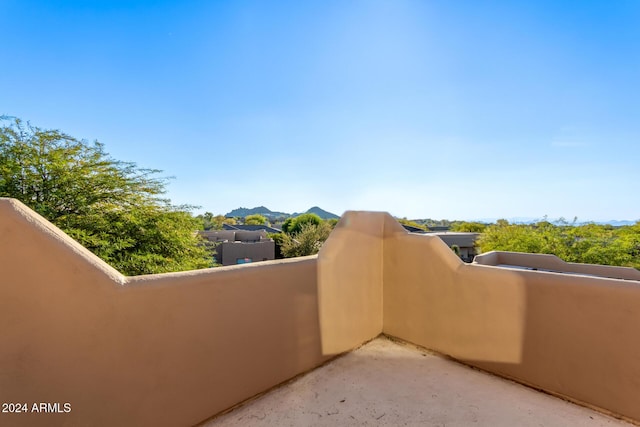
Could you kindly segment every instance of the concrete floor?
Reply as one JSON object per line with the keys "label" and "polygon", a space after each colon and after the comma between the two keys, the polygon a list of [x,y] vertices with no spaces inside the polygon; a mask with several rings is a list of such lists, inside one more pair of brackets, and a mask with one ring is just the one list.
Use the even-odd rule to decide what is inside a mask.
{"label": "concrete floor", "polygon": [[227,426],[457,426],[633,426],[627,423],[503,379],[478,371],[436,355],[426,353],[412,346],[399,344],[384,338],[378,338],[370,343],[248,403],[203,424],[204,427]]}

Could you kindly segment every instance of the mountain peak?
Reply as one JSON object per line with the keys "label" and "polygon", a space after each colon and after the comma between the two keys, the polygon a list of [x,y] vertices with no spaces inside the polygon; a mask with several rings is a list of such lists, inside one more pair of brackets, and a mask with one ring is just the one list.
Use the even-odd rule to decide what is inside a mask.
{"label": "mountain peak", "polygon": [[276,212],[272,211],[264,206],[260,206],[249,209],[242,207],[233,210],[225,215],[225,217],[245,217],[249,215],[259,214],[269,218],[282,217],[287,217],[288,214],[281,212]]}
{"label": "mountain peak", "polygon": [[[225,215],[225,217],[240,217],[242,218],[251,215],[257,214],[265,216],[271,220],[278,218],[302,215],[302,213],[295,213],[291,214],[282,212],[272,211],[264,206],[257,206],[259,207],[249,208],[241,207],[233,210]],[[324,210],[317,206],[314,206],[303,213],[312,213],[317,215],[323,219],[338,219],[339,216]]]}
{"label": "mountain peak", "polygon": [[317,215],[321,218],[326,220],[327,219],[337,219],[340,217],[339,216],[324,210],[317,206],[314,206],[307,210],[306,213],[312,213]]}

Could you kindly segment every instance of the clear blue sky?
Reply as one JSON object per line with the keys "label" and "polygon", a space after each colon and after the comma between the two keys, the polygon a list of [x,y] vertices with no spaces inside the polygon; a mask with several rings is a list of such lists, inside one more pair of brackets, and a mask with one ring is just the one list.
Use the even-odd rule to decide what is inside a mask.
{"label": "clear blue sky", "polygon": [[304,211],[315,204],[339,214],[348,209],[384,210],[401,217],[458,219],[549,216],[583,220],[640,219],[640,1],[399,1],[132,1],[54,1],[0,0],[0,114],[15,115],[43,128],[57,128],[79,138],[101,141],[112,156],[175,176],[168,193],[173,202],[200,205],[204,210],[223,214],[234,208],[262,205],[282,212]]}

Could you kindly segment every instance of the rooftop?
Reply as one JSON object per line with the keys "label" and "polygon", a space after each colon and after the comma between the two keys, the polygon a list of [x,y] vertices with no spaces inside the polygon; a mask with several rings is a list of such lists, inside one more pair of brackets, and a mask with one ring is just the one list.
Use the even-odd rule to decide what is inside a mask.
{"label": "rooftop", "polygon": [[467,366],[426,350],[380,336],[363,346],[230,411],[201,424],[200,427],[234,426],[243,427],[290,426],[347,426],[358,425],[391,426],[411,425],[416,426],[544,426],[548,427],[583,426],[632,426],[626,422]]}
{"label": "rooftop", "polygon": [[232,230],[255,231],[265,230],[268,233],[280,233],[283,231],[277,228],[266,225],[241,224],[232,225],[223,223],[222,225],[224,230]]}

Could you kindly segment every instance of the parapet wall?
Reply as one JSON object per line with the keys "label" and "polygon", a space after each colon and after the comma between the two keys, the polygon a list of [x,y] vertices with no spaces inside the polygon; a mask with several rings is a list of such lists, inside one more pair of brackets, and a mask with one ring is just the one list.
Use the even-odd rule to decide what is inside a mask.
{"label": "parapet wall", "polygon": [[[0,198],[0,402],[28,403],[29,411],[34,403],[69,403],[71,412],[48,414],[32,413],[0,414],[0,425],[49,426],[61,425],[154,426],[192,425],[316,366],[337,355],[324,349],[321,337],[318,302],[318,261],[316,256],[196,271],[132,277],[123,276],[21,203]],[[325,347],[349,350],[381,333],[375,328],[336,305],[337,312],[329,307],[322,311],[327,318],[339,318],[347,324],[361,323],[351,331],[352,339],[341,339],[341,329],[325,338]],[[339,258],[341,250],[360,251],[356,231],[351,243],[334,252]],[[365,288],[354,274],[350,286]],[[340,340],[340,346],[330,344],[331,336]],[[325,290],[324,298],[332,299],[331,290]],[[349,306],[357,302],[348,298],[342,301]],[[361,256],[362,263],[369,265],[370,259]]]}
{"label": "parapet wall", "polygon": [[609,278],[622,279],[640,281],[640,271],[630,267],[622,267],[602,265],[571,263],[566,262],[554,255],[546,254],[535,254],[499,251],[492,251],[475,257],[474,264],[497,266],[522,267],[530,269],[562,273],[567,273],[587,275]]}
{"label": "parapet wall", "polygon": [[[396,233],[385,240],[384,289],[384,333],[446,354],[461,361],[584,404],[640,421],[640,363],[640,339],[638,333],[640,325],[640,282],[635,281],[536,271],[518,270],[475,264],[463,264],[439,238]],[[584,266],[582,271],[603,272],[596,266]]]}
{"label": "parapet wall", "polygon": [[[0,199],[0,402],[71,403],[71,412],[50,414],[0,414],[0,425],[136,425],[192,425],[384,333],[444,353],[464,362],[574,400],[640,421],[640,363],[640,338],[640,282],[535,271],[505,269],[494,266],[462,263],[438,237],[409,235],[388,213],[346,212],[318,256],[188,272],[132,277],[124,277],[16,200]],[[496,253],[488,255],[497,264],[505,263]]]}
{"label": "parapet wall", "polygon": [[323,350],[330,353],[338,353],[346,351],[380,334],[383,328],[383,296],[384,236],[386,232],[404,232],[404,228],[388,214],[367,212],[346,212],[320,251],[318,261],[319,309]]}

